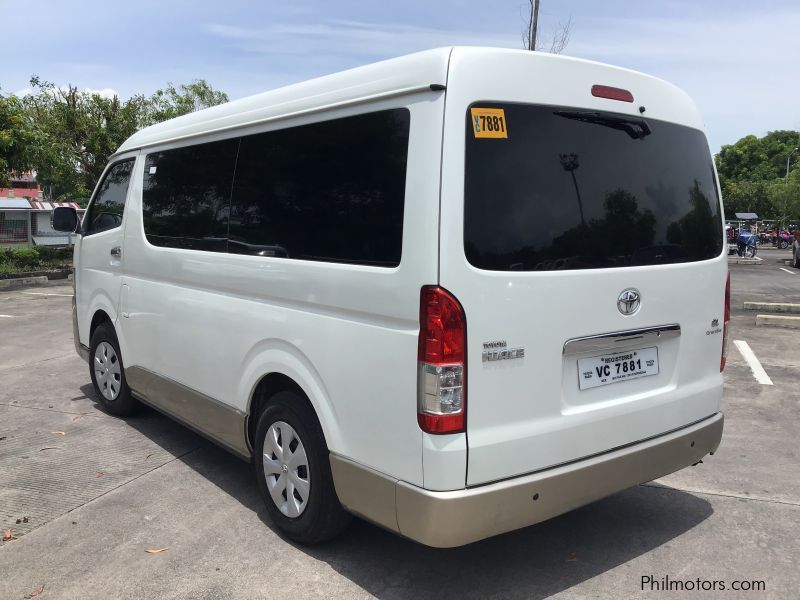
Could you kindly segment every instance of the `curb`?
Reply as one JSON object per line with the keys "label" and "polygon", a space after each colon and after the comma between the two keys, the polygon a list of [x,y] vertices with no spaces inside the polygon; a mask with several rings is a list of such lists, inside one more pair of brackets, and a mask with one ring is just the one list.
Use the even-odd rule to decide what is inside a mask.
{"label": "curb", "polygon": [[0,290],[13,290],[25,287],[29,287],[45,285],[48,280],[46,276],[37,276],[35,277],[27,277],[11,279],[0,279]]}
{"label": "curb", "polygon": [[744,302],[743,307],[744,310],[760,310],[773,313],[791,313],[800,314],[800,304],[792,303],[779,303],[757,302]]}
{"label": "curb", "polygon": [[46,276],[37,276],[7,279],[0,279],[0,291],[7,291],[16,290],[29,287],[37,287],[46,286],[52,284],[57,285],[67,281],[73,281],[73,274],[67,274],[64,276],[50,279]]}
{"label": "curb", "polygon": [[728,257],[728,264],[759,264],[764,261],[760,258],[732,258]]}
{"label": "curb", "polygon": [[0,274],[0,280],[28,278],[44,276],[49,280],[67,279],[68,277],[73,271],[72,266],[67,268],[32,271],[22,271],[11,274]]}
{"label": "curb", "polygon": [[800,316],[759,315],[756,315],[756,326],[779,327],[795,329],[800,329]]}

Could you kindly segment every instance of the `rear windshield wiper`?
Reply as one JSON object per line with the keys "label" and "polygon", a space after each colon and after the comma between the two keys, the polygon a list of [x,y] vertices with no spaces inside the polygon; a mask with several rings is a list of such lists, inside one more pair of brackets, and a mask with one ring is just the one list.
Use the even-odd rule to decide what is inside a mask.
{"label": "rear windshield wiper", "polygon": [[651,130],[645,121],[641,119],[629,117],[618,117],[591,111],[554,111],[554,114],[566,118],[604,126],[623,131],[633,139],[641,139],[651,134]]}

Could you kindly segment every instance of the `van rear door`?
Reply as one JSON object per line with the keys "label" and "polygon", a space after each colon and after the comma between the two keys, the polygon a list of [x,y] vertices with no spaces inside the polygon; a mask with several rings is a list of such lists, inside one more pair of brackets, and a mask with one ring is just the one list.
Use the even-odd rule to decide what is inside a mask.
{"label": "van rear door", "polygon": [[[538,61],[514,55],[507,61],[499,57],[493,68],[506,77],[493,89],[494,76],[487,71],[483,86],[470,96],[457,84],[468,60],[451,68],[448,102],[442,200],[442,238],[440,284],[462,303],[467,321],[467,431],[469,454],[467,485],[476,485],[567,463],[681,428],[718,412],[721,395],[720,365],[726,268],[724,263],[722,215],[714,167],[704,133],[691,123],[665,120],[624,102],[592,96],[593,84],[612,83],[646,99],[659,91],[676,94],[671,86],[625,71],[556,58],[560,79],[578,78],[582,95],[537,94]],[[679,95],[693,118],[693,104]]]}

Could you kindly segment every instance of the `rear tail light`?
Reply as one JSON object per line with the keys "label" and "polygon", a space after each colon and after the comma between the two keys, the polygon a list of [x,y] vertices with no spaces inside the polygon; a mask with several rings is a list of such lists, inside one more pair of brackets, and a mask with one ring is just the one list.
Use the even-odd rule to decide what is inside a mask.
{"label": "rear tail light", "polygon": [[447,434],[464,432],[466,428],[466,324],[464,312],[459,302],[447,291],[437,286],[424,286],[421,291],[420,306],[420,327],[418,353],[418,424],[423,431],[433,434]]}
{"label": "rear tail light", "polygon": [[725,294],[724,319],[723,324],[723,331],[722,348],[720,366],[720,373],[725,369],[728,347],[728,326],[730,318],[730,273],[728,272],[726,281]]}
{"label": "rear tail light", "polygon": [[593,85],[591,89],[592,96],[603,98],[633,103],[634,98],[631,92],[624,89],[602,85]]}

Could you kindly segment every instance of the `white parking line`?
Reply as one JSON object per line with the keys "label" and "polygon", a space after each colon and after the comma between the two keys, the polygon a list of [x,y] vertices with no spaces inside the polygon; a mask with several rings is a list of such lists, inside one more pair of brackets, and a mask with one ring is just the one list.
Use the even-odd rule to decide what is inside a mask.
{"label": "white parking line", "polygon": [[763,385],[773,385],[773,383],[747,342],[740,340],[734,340],[734,344],[741,354],[750,368],[757,382]]}
{"label": "white parking line", "polygon": [[15,316],[11,315],[0,314],[0,318],[15,318],[13,317]]}
{"label": "white parking line", "polygon": [[31,295],[49,296],[53,296],[72,297],[72,294],[51,293],[31,292],[27,292],[28,291],[21,293]]}
{"label": "white parking line", "polygon": [[794,274],[796,273],[788,269],[781,267],[779,267],[779,269],[788,273],[792,275],[796,275]]}

